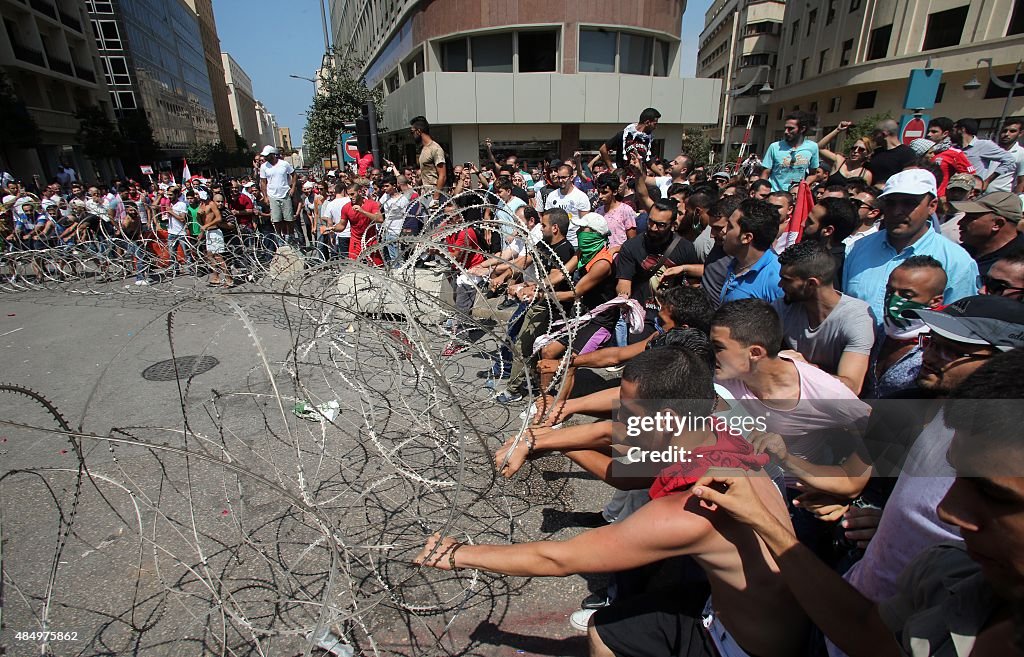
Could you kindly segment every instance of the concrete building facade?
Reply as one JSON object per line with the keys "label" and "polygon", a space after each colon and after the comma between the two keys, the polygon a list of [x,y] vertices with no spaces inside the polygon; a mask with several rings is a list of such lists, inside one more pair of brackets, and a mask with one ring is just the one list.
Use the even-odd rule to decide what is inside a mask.
{"label": "concrete building facade", "polygon": [[262,149],[263,146],[270,145],[279,147],[277,128],[277,123],[275,118],[261,101],[256,100],[255,105],[256,123],[258,130],[257,151]]}
{"label": "concrete building facade", "polygon": [[[18,0],[0,0],[0,8],[4,29],[0,39],[0,68],[10,85],[14,96],[23,103],[40,131],[38,144],[22,147],[13,145],[9,133],[0,139],[0,167],[29,181],[35,173],[48,180],[55,174],[59,160],[63,160],[90,181],[96,174],[107,176],[114,172],[107,163],[91,163],[86,158],[77,138],[79,123],[74,113],[79,107],[98,106],[113,120],[114,114],[84,4],[71,0],[39,0],[29,3]],[[4,132],[12,128],[4,126]]]}
{"label": "concrete building facade", "polygon": [[184,0],[196,15],[199,23],[201,41],[213,100],[215,117],[220,140],[230,148],[234,147],[234,132],[221,54],[221,49],[211,0]]}
{"label": "concrete building facade", "polygon": [[229,53],[221,53],[222,63],[229,107],[233,129],[237,131],[249,146],[255,143],[259,143],[261,138],[257,119],[254,95],[251,79],[238,63]]}
{"label": "concrete building facade", "polygon": [[214,103],[197,14],[182,0],[85,0],[115,113],[119,115],[140,110],[146,113],[155,138],[169,157],[181,157],[192,144],[219,140]]}
{"label": "concrete building facade", "polygon": [[[697,77],[723,80],[718,121],[707,127],[707,133],[720,152],[722,144],[728,143],[728,151],[738,147],[742,142],[751,115],[753,120],[748,146],[751,151],[760,152],[766,145],[767,110],[759,100],[758,93],[765,82],[774,81],[786,4],[783,0],[714,0],[705,14],[704,28],[700,36],[696,73]],[[728,92],[745,88],[747,92],[734,96]]]}
{"label": "concrete building facade", "polygon": [[283,151],[290,151],[294,149],[291,139],[290,128],[286,127],[279,127],[276,129],[277,135],[277,143],[279,148]]}
{"label": "concrete building facade", "polygon": [[433,137],[443,145],[453,162],[480,161],[483,140],[490,136],[497,152],[513,149],[532,163],[546,156],[569,157],[576,150],[593,150],[650,106],[660,110],[663,116],[655,136],[655,150],[672,156],[681,149],[683,127],[715,122],[722,81],[679,78],[681,21],[685,0],[642,0],[630,3],[602,0],[586,3],[527,0],[465,2],[458,0],[331,0],[333,40],[366,63],[363,72],[369,87],[380,87],[387,97],[382,125],[384,155],[395,161],[411,161],[416,153],[408,133],[408,120],[422,114],[435,126]]}
{"label": "concrete building facade", "polygon": [[[796,109],[815,112],[819,119],[819,135],[829,131],[841,120],[855,121],[888,111],[896,120],[904,113],[903,102],[910,71],[930,66],[943,71],[935,108],[924,113],[930,116],[969,117],[979,119],[983,135],[995,127],[1009,92],[991,81],[986,65],[977,66],[980,58],[992,58],[992,71],[1008,84],[1024,50],[1024,0],[992,0],[988,2],[970,2],[966,0],[826,0],[809,4],[794,2],[787,4],[774,92],[768,109],[770,134],[777,139],[781,134],[784,113]],[[1024,87],[1016,91],[1009,108],[1009,115],[1024,113]],[[970,98],[962,86],[976,75],[982,86],[976,98]]]}

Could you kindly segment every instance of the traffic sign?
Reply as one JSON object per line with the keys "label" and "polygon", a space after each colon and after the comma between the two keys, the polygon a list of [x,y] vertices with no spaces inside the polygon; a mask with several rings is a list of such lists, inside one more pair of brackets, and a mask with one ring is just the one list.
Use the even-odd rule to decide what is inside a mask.
{"label": "traffic sign", "polygon": [[357,145],[357,139],[355,134],[350,132],[342,132],[342,139],[345,162],[356,162],[360,155]]}
{"label": "traffic sign", "polygon": [[926,125],[920,116],[915,116],[906,122],[901,132],[901,140],[903,144],[909,146],[911,142],[916,139],[925,137],[926,129]]}

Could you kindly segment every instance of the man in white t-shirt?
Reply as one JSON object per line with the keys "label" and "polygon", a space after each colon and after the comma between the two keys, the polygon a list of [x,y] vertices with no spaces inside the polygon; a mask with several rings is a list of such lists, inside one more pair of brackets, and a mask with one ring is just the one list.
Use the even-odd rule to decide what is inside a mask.
{"label": "man in white t-shirt", "polygon": [[292,199],[295,195],[297,180],[294,167],[288,162],[280,158],[277,148],[267,145],[260,154],[267,159],[260,167],[259,172],[262,196],[267,199],[270,206],[272,224],[279,234],[292,236],[294,232]]}
{"label": "man in white t-shirt", "polygon": [[396,267],[399,263],[400,253],[398,242],[405,220],[410,201],[399,187],[395,176],[389,175],[382,180],[381,189],[383,193],[380,197],[379,201],[384,219],[381,230],[388,260],[391,265]]}
{"label": "man in white t-shirt", "polygon": [[555,179],[561,186],[549,194],[545,202],[544,209],[561,208],[570,216],[570,227],[566,237],[573,247],[577,247],[576,233],[577,229],[574,220],[589,213],[591,209],[589,198],[583,191],[576,188],[573,182],[573,169],[567,165],[563,165],[558,168]]}
{"label": "man in white t-shirt", "polygon": [[192,261],[190,253],[191,247],[187,237],[186,225],[188,221],[188,205],[184,196],[179,194],[179,187],[173,186],[168,189],[169,196],[174,201],[168,212],[168,249],[172,276],[178,273],[178,263],[177,248],[180,243],[183,257],[187,267],[191,267]]}
{"label": "man in white t-shirt", "polygon": [[1015,161],[1013,173],[1000,176],[989,186],[988,191],[1012,191],[1018,194],[1024,193],[1024,149],[1019,142],[1024,124],[1021,118],[1011,117],[1005,121],[999,134],[998,139],[999,146],[1012,154]]}
{"label": "man in white t-shirt", "polygon": [[345,230],[340,233],[335,233],[332,228],[340,222],[343,208],[350,202],[344,182],[339,182],[334,185],[334,197],[330,200],[323,203],[320,210],[320,221],[317,231],[318,235],[317,240],[321,251],[327,259],[343,253],[342,257],[347,257],[351,230],[350,226],[346,226]]}

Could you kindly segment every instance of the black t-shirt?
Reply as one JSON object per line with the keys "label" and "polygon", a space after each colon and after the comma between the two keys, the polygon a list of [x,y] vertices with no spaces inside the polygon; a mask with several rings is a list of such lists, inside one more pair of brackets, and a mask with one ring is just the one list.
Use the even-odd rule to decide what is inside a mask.
{"label": "black t-shirt", "polygon": [[622,168],[629,164],[629,155],[633,150],[637,150],[643,154],[642,161],[650,161],[650,153],[653,140],[652,135],[637,131],[632,133],[628,141],[624,142],[625,129],[619,131],[605,142],[605,145],[609,151],[615,152],[615,159],[617,167]]}
{"label": "black t-shirt", "polygon": [[976,256],[972,248],[965,246],[965,248],[976,262],[981,276],[985,276],[988,272],[994,263],[1006,255],[1015,250],[1024,247],[1024,236],[1019,233],[1011,241],[1004,246],[988,254],[981,256]]}
{"label": "black t-shirt", "polygon": [[[648,234],[642,234],[626,240],[621,247],[616,264],[616,279],[621,280],[630,280],[632,284],[631,297],[639,301],[649,312],[658,308],[649,281],[657,271],[654,267],[664,251],[651,249],[648,243]],[[680,238],[675,247],[668,253],[664,263],[657,269],[663,269],[684,264],[698,264],[699,260],[692,243],[684,238]],[[662,249],[667,248],[672,244],[669,240]]]}
{"label": "black t-shirt", "polygon": [[915,152],[906,145],[901,144],[895,148],[884,150],[875,150],[866,168],[872,173],[872,185],[881,186],[893,175],[901,171],[907,166],[917,160]]}
{"label": "black t-shirt", "polygon": [[[614,263],[610,261],[611,270],[607,276],[593,288],[581,297],[582,304],[587,311],[591,310],[617,297],[616,288],[617,280],[615,274]],[[593,320],[598,325],[613,330],[620,314],[618,308],[613,308],[602,313]],[[577,272],[577,283],[585,276],[586,272],[581,267]],[[596,258],[587,265],[594,266],[597,262]]]}
{"label": "black t-shirt", "polygon": [[[539,262],[538,277],[546,278],[553,269],[564,269],[565,265],[575,256],[575,250],[572,245],[566,238],[556,244],[550,245],[543,241],[538,242],[536,246]],[[564,291],[570,289],[568,278],[553,287],[555,291]]]}

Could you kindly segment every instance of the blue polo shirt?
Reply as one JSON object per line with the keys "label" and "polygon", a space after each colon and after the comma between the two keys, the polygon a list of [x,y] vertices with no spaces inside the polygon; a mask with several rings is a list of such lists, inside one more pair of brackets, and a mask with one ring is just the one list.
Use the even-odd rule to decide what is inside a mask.
{"label": "blue polo shirt", "polygon": [[780,286],[780,267],[777,254],[769,248],[754,265],[738,276],[735,273],[735,258],[730,262],[727,272],[727,277],[720,294],[720,300],[722,304],[740,299],[753,298],[761,299],[770,303],[784,294]]}
{"label": "blue polo shirt", "polygon": [[867,302],[877,325],[881,325],[884,315],[884,300],[886,284],[890,273],[907,259],[917,255],[928,255],[940,262],[947,275],[947,286],[944,291],[944,303],[951,303],[965,297],[977,294],[978,265],[963,248],[933,230],[927,230],[919,240],[899,253],[888,242],[885,229],[856,241],[846,258],[843,272],[844,292]]}

